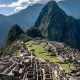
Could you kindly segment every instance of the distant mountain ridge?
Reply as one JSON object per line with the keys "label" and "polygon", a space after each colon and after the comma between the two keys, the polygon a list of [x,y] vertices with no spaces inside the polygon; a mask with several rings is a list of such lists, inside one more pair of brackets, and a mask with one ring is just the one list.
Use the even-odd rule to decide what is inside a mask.
{"label": "distant mountain ridge", "polygon": [[[27,7],[29,8],[24,9],[19,12],[8,17],[10,19],[12,19],[12,23],[14,24],[18,24],[19,25],[25,30],[31,27],[35,22],[41,11],[44,6],[44,4],[34,4],[34,5]],[[18,19],[17,20],[17,18],[18,18]]]}
{"label": "distant mountain ridge", "polygon": [[76,18],[80,18],[80,0],[65,0],[58,2],[58,5],[70,16],[72,16]]}
{"label": "distant mountain ridge", "polygon": [[[25,31],[33,25],[34,25],[34,24],[38,17],[41,11],[44,6],[44,4],[35,4],[31,6],[30,6],[26,9],[22,10],[19,12],[9,16],[5,16],[0,14],[0,48],[2,45],[4,41],[5,43],[6,38],[8,34],[9,30],[11,27],[12,26],[15,24],[19,24],[17,25],[21,26],[22,29],[25,30]],[[80,0],[75,1],[77,0],[65,0],[63,1],[58,2],[58,4],[64,11],[65,9],[65,12],[69,15],[71,15],[77,18],[79,18],[80,16],[80,10],[79,9],[80,5],[78,4],[80,4]]]}
{"label": "distant mountain ridge", "polygon": [[27,29],[33,25],[34,25],[34,24],[36,20],[39,15],[39,14],[41,11],[44,5],[42,4],[35,4],[31,6],[30,6],[26,9],[22,10],[19,12],[15,14],[9,16],[5,16],[1,14],[0,15],[0,45],[1,47],[4,41],[5,43],[6,39],[6,38],[11,27],[12,26],[15,24],[19,24],[17,25],[21,26],[22,29],[26,31]]}
{"label": "distant mountain ridge", "polygon": [[59,42],[63,42],[69,45],[74,48],[76,48],[80,50],[80,20],[74,18],[69,16],[59,7],[55,1],[50,1],[42,10],[34,26],[30,28],[27,32],[28,35],[32,37],[39,37],[46,38],[50,40],[58,41]]}

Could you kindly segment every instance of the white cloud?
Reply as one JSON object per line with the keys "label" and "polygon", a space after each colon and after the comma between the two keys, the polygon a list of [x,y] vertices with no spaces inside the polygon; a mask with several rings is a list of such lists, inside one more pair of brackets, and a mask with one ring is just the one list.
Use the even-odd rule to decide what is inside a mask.
{"label": "white cloud", "polygon": [[6,7],[6,5],[5,4],[1,4],[0,7]]}
{"label": "white cloud", "polygon": [[[15,13],[17,11],[19,11],[28,7],[29,5],[37,3],[45,3],[51,0],[16,0],[16,2],[12,2],[11,4],[0,4],[0,7],[3,7],[14,8]],[[57,2],[62,0],[55,0]]]}

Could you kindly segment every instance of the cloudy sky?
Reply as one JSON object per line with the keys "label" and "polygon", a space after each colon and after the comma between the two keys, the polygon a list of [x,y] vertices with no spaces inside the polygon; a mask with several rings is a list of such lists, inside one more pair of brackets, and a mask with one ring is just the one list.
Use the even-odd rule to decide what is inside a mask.
{"label": "cloudy sky", "polygon": [[[51,0],[0,0],[0,14],[9,15],[21,10],[27,8],[29,5],[37,3],[45,3]],[[59,1],[61,0],[54,0],[58,2]]]}

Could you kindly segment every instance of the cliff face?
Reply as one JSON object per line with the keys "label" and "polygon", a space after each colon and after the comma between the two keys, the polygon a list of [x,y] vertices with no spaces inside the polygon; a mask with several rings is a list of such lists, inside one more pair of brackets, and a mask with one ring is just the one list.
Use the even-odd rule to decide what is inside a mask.
{"label": "cliff face", "polygon": [[16,23],[14,26],[13,25],[9,32],[7,40],[7,44],[10,44],[15,41],[17,37],[21,35],[21,34],[25,32],[20,28],[20,25],[19,27]]}
{"label": "cliff face", "polygon": [[[27,34],[32,37],[40,37],[47,38],[47,39],[56,41],[63,42],[71,46],[80,50],[80,46],[79,48],[80,42],[80,36],[79,38],[80,30],[80,20],[78,20],[72,17],[67,15],[62,9],[60,9],[56,2],[52,1],[50,1],[42,10],[34,26],[27,31]],[[39,32],[39,33],[37,32],[38,30]]]}

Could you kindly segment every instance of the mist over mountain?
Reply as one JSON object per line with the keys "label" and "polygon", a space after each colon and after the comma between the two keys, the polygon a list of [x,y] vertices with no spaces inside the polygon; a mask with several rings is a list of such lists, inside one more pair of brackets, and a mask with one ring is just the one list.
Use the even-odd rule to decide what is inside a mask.
{"label": "mist over mountain", "polygon": [[23,10],[22,10],[19,12],[15,14],[9,16],[5,16],[0,14],[0,46],[2,46],[2,45],[6,40],[6,38],[11,27],[12,26],[15,24],[19,24],[17,25],[21,26],[21,28],[25,31],[33,25],[34,25],[34,24],[36,20],[39,15],[39,14],[41,11],[44,5],[42,4],[37,4],[30,6],[27,8]]}
{"label": "mist over mountain", "polygon": [[80,30],[80,20],[74,18],[69,16],[59,7],[55,1],[50,1],[42,10],[34,26],[30,28],[27,32],[28,35],[32,37],[39,37],[46,38],[50,40],[58,41],[59,42],[63,42],[71,46],[72,47],[76,48],[80,50],[80,36],[79,38]]}
{"label": "mist over mountain", "polygon": [[76,18],[80,18],[80,0],[66,0],[58,2],[58,5],[70,16],[72,16]]}
{"label": "mist over mountain", "polygon": [[[3,43],[4,41],[5,43],[6,37],[8,34],[9,30],[11,27],[12,26],[15,24],[19,24],[17,25],[21,26],[22,29],[26,31],[26,30],[32,26],[33,26],[39,15],[41,11],[45,4],[33,4],[35,5],[30,6],[27,8],[23,10],[21,10],[21,11],[9,16],[5,16],[0,14],[0,47]],[[79,10],[80,4],[80,0],[75,1],[77,0],[66,0],[58,2],[58,4],[62,10],[63,9],[67,14],[67,15],[72,16],[76,18],[80,18],[80,8]]]}

